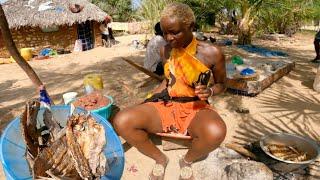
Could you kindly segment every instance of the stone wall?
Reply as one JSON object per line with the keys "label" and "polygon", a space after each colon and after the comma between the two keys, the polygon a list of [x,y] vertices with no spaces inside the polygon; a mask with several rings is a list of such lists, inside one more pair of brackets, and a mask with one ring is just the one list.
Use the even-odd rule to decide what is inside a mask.
{"label": "stone wall", "polygon": [[137,34],[148,33],[148,26],[149,26],[148,22],[113,22],[111,23],[113,31],[122,31],[126,32],[130,34]]}
{"label": "stone wall", "polygon": [[[77,25],[75,24],[71,26],[64,25],[66,26],[60,26],[58,31],[54,32],[44,32],[38,27],[23,27],[19,29],[12,29],[11,32],[15,43],[18,49],[23,48],[35,48],[34,54],[38,54],[42,48],[49,47],[55,49],[59,49],[64,48],[62,49],[73,51],[75,42],[77,38]],[[95,22],[92,24],[93,30],[95,47],[101,45],[101,36],[99,28],[99,23]],[[0,40],[0,58],[6,58],[10,56],[7,50],[1,42],[2,40]]]}

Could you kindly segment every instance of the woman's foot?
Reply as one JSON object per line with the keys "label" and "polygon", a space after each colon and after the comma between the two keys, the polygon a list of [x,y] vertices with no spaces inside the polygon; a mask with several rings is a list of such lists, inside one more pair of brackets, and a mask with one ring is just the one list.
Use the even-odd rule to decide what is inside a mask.
{"label": "woman's foot", "polygon": [[166,168],[169,161],[168,157],[166,156],[165,155],[165,160],[161,162],[156,162],[156,163],[153,168],[150,174],[149,175],[149,180],[162,180],[164,179],[165,173]]}
{"label": "woman's foot", "polygon": [[195,179],[193,175],[192,166],[192,162],[188,162],[184,159],[184,155],[179,161],[180,169],[180,174],[179,179],[182,180],[193,180]]}

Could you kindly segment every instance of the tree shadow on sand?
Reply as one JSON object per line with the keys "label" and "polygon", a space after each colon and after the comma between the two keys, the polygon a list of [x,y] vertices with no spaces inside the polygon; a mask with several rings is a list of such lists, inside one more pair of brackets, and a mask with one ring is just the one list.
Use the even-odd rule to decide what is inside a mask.
{"label": "tree shadow on sand", "polygon": [[305,96],[307,95],[297,92],[288,93],[280,89],[278,90],[273,90],[260,96],[257,101],[260,107],[265,110],[256,114],[251,115],[242,116],[242,120],[239,124],[239,128],[236,130],[234,138],[240,141],[240,144],[245,144],[249,142],[253,142],[259,140],[264,135],[277,132],[286,132],[308,137],[318,141],[320,140],[319,132],[320,118],[320,101],[313,95]]}
{"label": "tree shadow on sand", "polygon": [[[112,96],[118,106],[122,108],[134,104],[142,102],[148,91],[151,91],[156,84],[149,86],[142,86],[148,76],[132,67],[127,63],[118,57],[116,57],[109,60],[103,59],[99,62],[86,67],[77,69],[76,64],[71,64],[64,68],[66,71],[64,73],[52,71],[46,69],[38,68],[36,71],[40,78],[46,85],[48,92],[57,105],[63,103],[62,98],[62,94],[66,92],[75,91],[82,95],[84,94],[84,89],[82,84],[84,76],[89,73],[98,72],[102,75],[104,86],[103,94]],[[25,102],[29,99],[39,97],[35,90],[35,87],[31,86],[13,88],[14,81],[6,81],[2,86],[0,90],[1,94],[6,96],[0,96],[0,102],[3,103],[12,101],[19,99],[16,103],[4,106],[0,104],[1,121],[0,126],[2,132],[4,128],[17,114],[22,113]],[[140,64],[144,62],[141,54],[136,56],[126,57]],[[72,70],[69,72],[66,70],[70,69]]]}

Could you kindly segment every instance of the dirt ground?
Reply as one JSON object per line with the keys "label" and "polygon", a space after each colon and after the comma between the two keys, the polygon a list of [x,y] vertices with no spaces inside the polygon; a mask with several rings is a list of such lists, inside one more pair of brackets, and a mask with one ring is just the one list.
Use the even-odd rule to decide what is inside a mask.
{"label": "dirt ground", "polygon": [[[288,132],[307,136],[320,142],[320,94],[312,90],[312,86],[316,71],[317,65],[308,62],[314,57],[313,42],[313,34],[307,33],[300,33],[291,38],[285,38],[280,41],[275,41],[255,39],[253,44],[287,52],[290,59],[296,62],[296,67],[290,74],[284,77],[255,97],[246,97],[225,93],[214,98],[212,103],[226,123],[228,128],[228,132],[225,142],[234,142],[245,144],[256,140],[265,134],[273,132]],[[102,74],[105,88],[103,93],[113,96],[117,105],[123,108],[141,102],[149,91],[156,86],[157,82],[151,80],[145,75],[124,62],[120,57],[126,57],[142,64],[145,51],[135,49],[129,46],[130,42],[136,38],[142,38],[142,35],[130,35],[116,38],[120,43],[108,49],[100,47],[90,51],[60,56],[47,60],[31,61],[30,63],[47,87],[48,91],[53,98],[56,104],[62,103],[62,96],[63,92],[76,91],[83,95],[83,78],[85,74],[97,72]],[[23,71],[15,64],[0,65],[0,130],[3,131],[5,127],[12,119],[20,114],[26,100],[37,97],[35,89]],[[126,148],[126,162],[123,176],[123,180],[136,179],[146,180],[154,162],[141,154],[134,148]],[[178,163],[178,157],[187,151],[185,150],[165,152],[170,159],[165,179],[178,179],[179,174]],[[242,51],[238,51],[233,47],[222,47],[228,60],[235,53],[252,58],[256,57]],[[250,114],[239,114],[234,111],[240,104],[250,109]],[[0,179],[5,179],[1,170]],[[137,171],[129,171],[130,168]]]}

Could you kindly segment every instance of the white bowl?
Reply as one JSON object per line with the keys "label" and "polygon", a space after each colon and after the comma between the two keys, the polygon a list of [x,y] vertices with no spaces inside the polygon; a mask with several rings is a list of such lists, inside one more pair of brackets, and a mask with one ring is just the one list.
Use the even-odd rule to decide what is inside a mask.
{"label": "white bowl", "polygon": [[63,94],[63,98],[65,105],[69,104],[70,103],[76,99],[76,96],[79,94],[76,92],[68,92]]}
{"label": "white bowl", "polygon": [[239,73],[240,72],[244,69],[249,67],[246,65],[236,65],[236,69]]}

